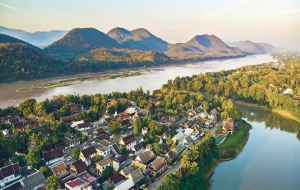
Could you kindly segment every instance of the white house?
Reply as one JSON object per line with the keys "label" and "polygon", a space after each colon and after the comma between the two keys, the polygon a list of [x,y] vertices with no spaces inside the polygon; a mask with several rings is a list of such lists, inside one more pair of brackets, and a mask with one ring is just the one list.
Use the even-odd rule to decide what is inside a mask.
{"label": "white house", "polygon": [[131,150],[134,145],[135,147],[136,143],[136,138],[134,134],[133,133],[129,135],[121,138],[120,143],[121,145],[125,145],[127,150]]}
{"label": "white house", "polygon": [[0,168],[0,185],[1,189],[8,183],[16,180],[21,178],[21,172],[18,163],[14,164],[13,164]]}
{"label": "white house", "polygon": [[46,165],[50,165],[57,162],[62,161],[64,158],[64,154],[62,149],[56,149],[43,153],[43,156],[42,156],[45,161]]}
{"label": "white house", "polygon": [[173,142],[176,142],[178,140],[180,143],[184,138],[184,133],[182,132],[180,132],[176,134],[172,139]]}
{"label": "white house", "polygon": [[99,175],[102,175],[103,170],[108,166],[112,166],[112,160],[110,158],[106,158],[96,163],[96,168],[98,172]]}
{"label": "white house", "polygon": [[91,159],[95,157],[97,152],[96,151],[95,147],[91,146],[91,147],[85,149],[80,152],[79,158],[87,164],[85,165],[90,165],[91,163]]}

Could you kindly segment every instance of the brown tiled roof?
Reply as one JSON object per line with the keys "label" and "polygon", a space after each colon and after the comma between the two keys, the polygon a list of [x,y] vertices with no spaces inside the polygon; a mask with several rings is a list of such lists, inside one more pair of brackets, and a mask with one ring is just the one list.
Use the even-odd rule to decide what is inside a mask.
{"label": "brown tiled roof", "polygon": [[142,149],[143,147],[142,143],[139,143],[134,146],[135,151],[138,151]]}
{"label": "brown tiled roof", "polygon": [[85,149],[81,151],[84,157],[87,158],[91,155],[97,152],[96,151],[96,150],[94,146],[92,146],[90,147]]}
{"label": "brown tiled roof", "polygon": [[135,135],[133,133],[125,137],[123,137],[123,141],[125,145],[127,145],[135,141],[136,139]]}
{"label": "brown tiled roof", "polygon": [[149,167],[152,168],[157,171],[163,167],[163,166],[167,164],[166,160],[165,159],[161,157],[157,157],[153,162],[149,164]]}
{"label": "brown tiled roof", "polygon": [[80,174],[84,172],[85,172],[87,167],[85,161],[84,163],[81,159],[77,161],[72,163],[72,165],[73,165],[75,170],[77,171],[74,171],[78,174]]}
{"label": "brown tiled roof", "polygon": [[22,122],[17,122],[13,124],[14,126],[14,127],[22,129],[25,128],[24,123]]}
{"label": "brown tiled roof", "polygon": [[85,128],[90,126],[92,125],[88,122],[86,123],[82,123],[77,125],[77,128]]}
{"label": "brown tiled roof", "polygon": [[77,115],[72,115],[70,116],[64,116],[60,118],[61,120],[62,121],[66,123],[72,122],[73,121],[77,121],[76,116]]}
{"label": "brown tiled roof", "polygon": [[146,163],[147,162],[153,158],[155,157],[155,156],[152,151],[145,151],[139,155],[139,157],[142,163]]}
{"label": "brown tiled roof", "polygon": [[123,179],[124,181],[124,177],[117,172],[115,170],[112,175],[109,177],[109,181],[114,184],[116,184],[122,181]]}
{"label": "brown tiled roof", "polygon": [[9,118],[8,121],[9,122],[13,124],[20,122],[21,121],[17,118]]}
{"label": "brown tiled roof", "polygon": [[93,132],[96,132],[98,136],[99,135],[105,133],[104,129],[101,127],[102,128],[98,128]]}
{"label": "brown tiled roof", "polygon": [[64,162],[62,162],[57,165],[51,168],[54,174],[58,174],[57,173],[62,171],[66,169],[66,164],[65,166]]}
{"label": "brown tiled roof", "polygon": [[10,165],[9,165],[0,169],[0,180],[5,178],[11,175],[16,174],[21,174],[20,169],[18,163]]}
{"label": "brown tiled roof", "polygon": [[47,161],[54,160],[52,159],[63,157],[64,155],[64,154],[62,150],[63,149],[54,149],[54,150],[44,153],[43,156],[44,160]]}
{"label": "brown tiled roof", "polygon": [[122,163],[127,160],[127,156],[126,155],[122,155],[118,158],[116,159],[121,163]]}

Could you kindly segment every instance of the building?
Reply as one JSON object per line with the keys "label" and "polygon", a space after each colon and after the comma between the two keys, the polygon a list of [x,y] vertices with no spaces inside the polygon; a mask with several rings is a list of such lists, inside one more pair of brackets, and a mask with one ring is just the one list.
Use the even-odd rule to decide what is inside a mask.
{"label": "building", "polygon": [[172,140],[175,144],[176,141],[182,142],[180,141],[184,140],[184,133],[182,132],[180,132],[176,134],[172,139]]}
{"label": "building", "polygon": [[97,154],[103,156],[105,159],[109,154],[110,156],[111,150],[109,146],[107,146],[103,145],[99,143],[97,143],[93,145],[95,147]]}
{"label": "building", "polygon": [[138,155],[135,159],[137,161],[141,163],[146,164],[151,160],[157,156],[152,152],[154,151],[144,151],[144,152]]}
{"label": "building", "polygon": [[59,162],[61,163],[58,163],[48,168],[52,169],[51,170],[54,176],[59,177],[57,178],[61,179],[67,176],[68,174],[69,176],[68,170],[67,172],[67,168],[64,162]]}
{"label": "building", "polygon": [[78,175],[79,174],[86,172],[86,170],[87,166],[85,162],[80,159],[70,164],[70,169]]}
{"label": "building", "polygon": [[118,185],[115,186],[114,190],[126,190],[130,189],[135,185],[132,179],[133,178],[131,178],[127,179],[127,180],[123,182]]}
{"label": "building", "polygon": [[62,149],[54,149],[54,150],[46,152],[47,153],[43,153],[43,156],[42,156],[45,161],[45,163],[46,165],[50,165],[57,162],[62,161],[64,158],[64,154]]}
{"label": "building", "polygon": [[131,152],[133,155],[137,155],[143,152],[145,149],[142,144],[143,143],[139,143],[137,144],[132,148]]}
{"label": "building", "polygon": [[86,182],[81,179],[77,178],[76,179],[65,183],[65,187],[70,190],[81,190],[82,187],[86,185]]}
{"label": "building", "polygon": [[133,180],[134,184],[136,184],[143,180],[144,178],[143,172],[142,172],[140,168],[139,168],[134,171],[128,174],[127,177],[127,178],[131,179],[130,178]]}
{"label": "building", "polygon": [[108,166],[112,166],[112,160],[110,158],[106,158],[96,163],[96,169],[98,170],[98,174],[101,175],[102,175],[103,170]]}
{"label": "building", "polygon": [[115,153],[116,157],[120,156],[122,153],[122,152],[119,146],[115,143],[116,144],[114,144],[110,147],[112,152]]}
{"label": "building", "polygon": [[133,133],[129,135],[124,137],[121,137],[120,143],[121,145],[125,145],[127,150],[131,150],[132,148],[132,147],[136,145],[136,138],[134,134]]}
{"label": "building", "polygon": [[20,181],[21,184],[24,189],[25,190],[35,190],[40,188],[43,187],[46,181],[46,179],[42,172],[36,171],[38,172],[32,173],[34,174],[29,175],[22,179]]}
{"label": "building", "polygon": [[234,133],[234,120],[231,118],[227,118],[227,120],[223,121],[222,126],[222,133],[225,134],[229,134],[233,135]]}
{"label": "building", "polygon": [[87,164],[85,165],[90,165],[91,163],[91,159],[93,159],[96,155],[96,151],[95,147],[91,146],[91,147],[85,149],[80,152],[79,158]]}
{"label": "building", "polygon": [[158,156],[155,160],[148,165],[148,167],[150,170],[152,175],[156,177],[158,175],[162,174],[167,168],[167,161],[163,158]]}
{"label": "building", "polygon": [[13,164],[0,168],[0,187],[4,187],[7,183],[14,181],[21,178],[21,172],[18,163],[14,164]]}

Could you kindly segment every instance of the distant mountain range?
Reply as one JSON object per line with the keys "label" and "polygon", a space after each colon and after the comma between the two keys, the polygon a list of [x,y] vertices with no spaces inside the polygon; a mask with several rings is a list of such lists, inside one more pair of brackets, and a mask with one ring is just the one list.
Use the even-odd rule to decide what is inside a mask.
{"label": "distant mountain range", "polygon": [[247,40],[247,41],[229,42],[227,42],[228,45],[233,47],[237,47],[246,54],[263,54],[275,52],[280,50],[279,49],[270,44],[264,43],[257,43]]}
{"label": "distant mountain range", "polygon": [[46,46],[63,37],[68,31],[64,30],[60,30],[44,31],[40,31],[32,33],[21,30],[16,29],[12,29],[1,26],[0,27],[0,32],[1,34],[5,34],[22,40],[41,48],[45,47]]}
{"label": "distant mountain range", "polygon": [[[0,70],[9,71],[0,77],[0,82],[41,78],[63,74],[71,74],[85,72],[91,72],[104,71],[108,69],[126,68],[158,64],[182,62],[193,61],[201,61],[210,59],[242,57],[248,54],[257,54],[270,53],[278,49],[270,44],[260,43],[256,43],[249,41],[242,41],[225,44],[221,39],[214,35],[197,35],[185,43],[171,44],[157,37],[145,29],[137,29],[129,31],[123,28],[115,28],[111,30],[106,34],[94,28],[75,28],[66,33],[62,37],[48,45],[42,49],[36,47],[32,40],[24,40],[24,36],[20,39],[15,38],[4,34],[0,34]],[[2,27],[7,31],[11,31],[10,35],[22,34],[23,31],[9,29]],[[51,36],[51,40],[55,39],[54,31],[46,33]],[[56,36],[62,35],[65,31],[60,31]],[[40,44],[39,37],[35,38]],[[40,32],[32,33],[36,35]],[[44,37],[47,34],[43,33]]]}

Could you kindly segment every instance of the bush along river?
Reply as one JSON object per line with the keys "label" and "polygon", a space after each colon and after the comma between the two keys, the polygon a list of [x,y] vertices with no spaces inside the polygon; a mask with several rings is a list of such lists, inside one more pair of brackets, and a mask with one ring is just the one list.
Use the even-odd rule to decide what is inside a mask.
{"label": "bush along river", "polygon": [[226,190],[233,189],[251,190],[255,189],[272,190],[277,190],[289,189],[293,190],[300,189],[300,182],[299,178],[300,170],[300,164],[299,160],[300,150],[300,123],[286,119],[270,111],[259,108],[242,105],[237,105],[241,111],[243,119],[253,126],[252,127],[248,141],[244,147],[242,152],[234,159],[220,163],[216,168],[211,178],[212,185],[211,190],[217,190],[222,189]]}

